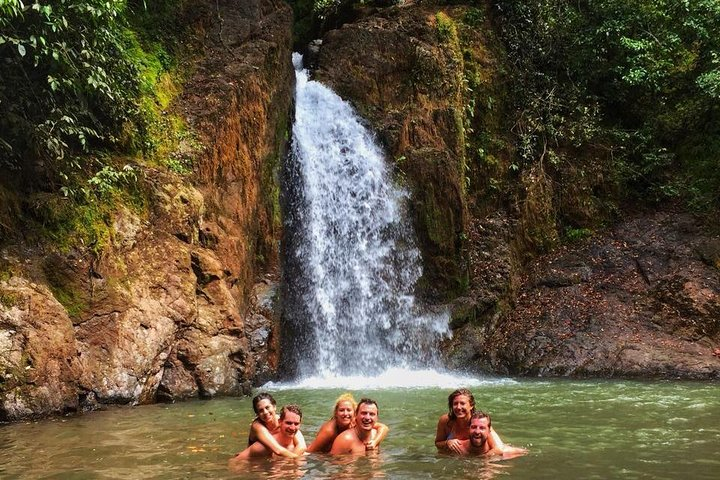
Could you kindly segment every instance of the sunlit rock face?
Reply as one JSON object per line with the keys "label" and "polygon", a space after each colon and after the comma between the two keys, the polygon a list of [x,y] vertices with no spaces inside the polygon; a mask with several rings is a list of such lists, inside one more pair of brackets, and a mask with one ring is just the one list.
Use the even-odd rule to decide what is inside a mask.
{"label": "sunlit rock face", "polygon": [[185,177],[149,168],[140,176],[150,198],[147,213],[137,214],[121,207],[112,215],[113,238],[97,256],[80,249],[64,253],[49,247],[9,245],[0,253],[0,420],[12,420],[95,407],[108,403],[129,404],[243,393],[274,375],[277,364],[277,328],[273,317],[278,263],[279,224],[277,169],[285,150],[286,131],[291,113],[293,74],[291,59],[291,10],[286,4],[264,0],[209,2],[199,0],[186,17],[196,24],[202,43],[197,45],[198,62],[175,106],[196,134],[198,144],[191,147],[194,171]]}
{"label": "sunlit rock face", "polygon": [[78,356],[78,348],[71,321],[62,305],[54,299],[47,287],[30,282],[24,278],[15,277],[0,283],[2,306],[0,310],[0,409],[0,421],[33,416],[40,412],[60,413],[77,408],[77,385],[81,382],[83,373]]}

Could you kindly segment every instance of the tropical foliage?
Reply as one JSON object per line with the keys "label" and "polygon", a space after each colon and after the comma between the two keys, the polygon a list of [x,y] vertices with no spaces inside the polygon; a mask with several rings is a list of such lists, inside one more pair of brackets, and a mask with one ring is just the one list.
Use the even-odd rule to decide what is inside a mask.
{"label": "tropical foliage", "polygon": [[115,142],[124,122],[130,121],[134,113],[133,99],[138,95],[137,68],[126,54],[130,43],[124,35],[122,16],[126,2],[92,0],[76,1],[62,0],[24,4],[21,0],[0,0],[2,4],[0,12],[0,56],[4,63],[0,79],[0,131],[3,137],[0,143],[5,165],[19,166],[28,161],[69,161],[73,152],[86,150],[90,143]]}
{"label": "tropical foliage", "polygon": [[610,0],[567,2],[560,0],[543,0],[532,2],[511,0],[493,2],[498,26],[513,66],[514,92],[510,97],[516,99],[518,146],[524,160],[529,163],[543,156],[552,160],[562,158],[561,146],[600,143],[612,150],[618,180],[630,186],[635,193],[656,198],[679,196],[704,209],[720,207],[720,175],[720,130],[717,125],[720,102],[720,36],[720,3],[716,0]]}
{"label": "tropical foliage", "polygon": [[[163,60],[163,52],[149,51],[147,42],[141,46],[139,20],[152,14],[143,1],[109,0],[52,0],[46,1],[0,0],[0,57],[3,67],[0,72],[0,168],[25,169],[41,163],[46,173],[54,173],[65,179],[76,169],[82,167],[82,154],[92,148],[111,148],[127,151],[142,148],[145,141],[142,137],[149,121],[147,109],[142,108],[142,97],[149,94],[157,81],[159,71],[168,70],[170,61],[157,67],[158,59]],[[167,0],[153,6],[155,12],[181,2]]]}
{"label": "tropical foliage", "polygon": [[[494,0],[487,2],[464,0],[438,0],[421,3],[430,6],[465,4],[478,13],[486,8],[505,47],[509,64],[510,93],[507,97],[516,116],[511,123],[516,140],[517,160],[510,163],[514,171],[542,162],[560,168],[561,163],[574,160],[567,153],[577,149],[604,149],[612,159],[613,181],[629,195],[657,200],[680,198],[702,211],[720,208],[720,47],[720,0],[583,0],[572,2],[561,0]],[[293,0],[293,4],[303,30],[312,25],[321,29],[333,15],[339,18],[357,2],[342,0]],[[391,0],[361,0],[364,5],[386,6],[406,2]],[[300,40],[308,40],[307,33],[301,33]]]}
{"label": "tropical foliage", "polygon": [[[175,49],[184,27],[173,22],[181,10],[184,0],[159,0],[148,4],[143,0],[0,0],[0,186],[19,193],[22,214],[28,222],[34,222],[51,238],[61,244],[73,243],[72,236],[100,238],[107,229],[107,215],[116,201],[141,206],[143,201],[139,196],[137,163],[156,160],[157,153],[167,153],[167,137],[187,135],[182,124],[166,110],[171,98],[180,91],[173,77],[177,64]],[[186,165],[166,154],[165,166],[174,170],[186,170]],[[7,218],[0,222],[0,235],[13,232],[12,224]],[[64,201],[58,203],[53,195],[59,195]]]}

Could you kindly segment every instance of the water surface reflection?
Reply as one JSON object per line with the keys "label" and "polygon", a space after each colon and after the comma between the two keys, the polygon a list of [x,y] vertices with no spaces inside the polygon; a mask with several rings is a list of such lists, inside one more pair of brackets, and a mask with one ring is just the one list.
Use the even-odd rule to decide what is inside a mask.
{"label": "water surface reflection", "polygon": [[[238,471],[229,471],[226,461],[245,445],[252,410],[249,398],[198,401],[176,404],[113,409],[74,417],[0,427],[0,478],[186,479],[201,478],[237,479],[264,478],[352,479],[489,478],[535,479],[581,478],[586,479],[629,478],[675,479],[679,478],[710,479],[720,478],[720,408],[718,384],[685,382],[549,381],[485,382],[473,389],[479,407],[493,414],[493,424],[506,442],[529,448],[528,456],[502,461],[489,461],[479,458],[456,458],[437,454],[433,444],[436,422],[445,409],[448,390],[438,388],[354,390],[356,397],[369,396],[380,401],[380,420],[392,429],[379,454],[356,459],[312,455],[300,460],[254,461]],[[282,389],[275,392],[279,403],[298,403],[304,407],[303,431],[307,439],[313,438],[320,425],[329,418],[333,401],[342,389]]]}

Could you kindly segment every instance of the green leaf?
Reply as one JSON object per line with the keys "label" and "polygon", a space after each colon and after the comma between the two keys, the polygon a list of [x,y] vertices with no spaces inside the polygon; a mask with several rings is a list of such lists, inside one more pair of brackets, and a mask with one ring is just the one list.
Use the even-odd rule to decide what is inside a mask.
{"label": "green leaf", "polygon": [[21,57],[24,57],[26,53],[26,49],[25,48],[22,44],[18,44],[18,51]]}

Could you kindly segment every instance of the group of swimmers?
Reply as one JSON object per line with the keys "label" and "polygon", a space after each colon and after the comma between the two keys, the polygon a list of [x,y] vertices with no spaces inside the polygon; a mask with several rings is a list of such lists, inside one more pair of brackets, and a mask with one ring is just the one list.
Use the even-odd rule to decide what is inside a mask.
{"label": "group of swimmers", "polygon": [[[248,459],[274,456],[296,458],[307,453],[352,454],[363,454],[367,451],[377,450],[389,431],[388,426],[378,421],[379,407],[375,400],[364,398],[356,402],[351,394],[345,393],[336,400],[332,417],[321,426],[314,440],[307,446],[300,428],[302,421],[302,410],[293,404],[283,406],[278,415],[275,400],[269,393],[261,393],[253,398],[253,407],[256,417],[251,424],[248,439],[248,447],[229,460],[231,466]],[[448,398],[448,413],[441,416],[438,422],[435,443],[438,451],[459,455],[491,455],[510,457],[524,454],[528,450],[504,444],[492,427],[490,415],[476,410],[474,397],[468,389],[460,388],[451,393]]]}

